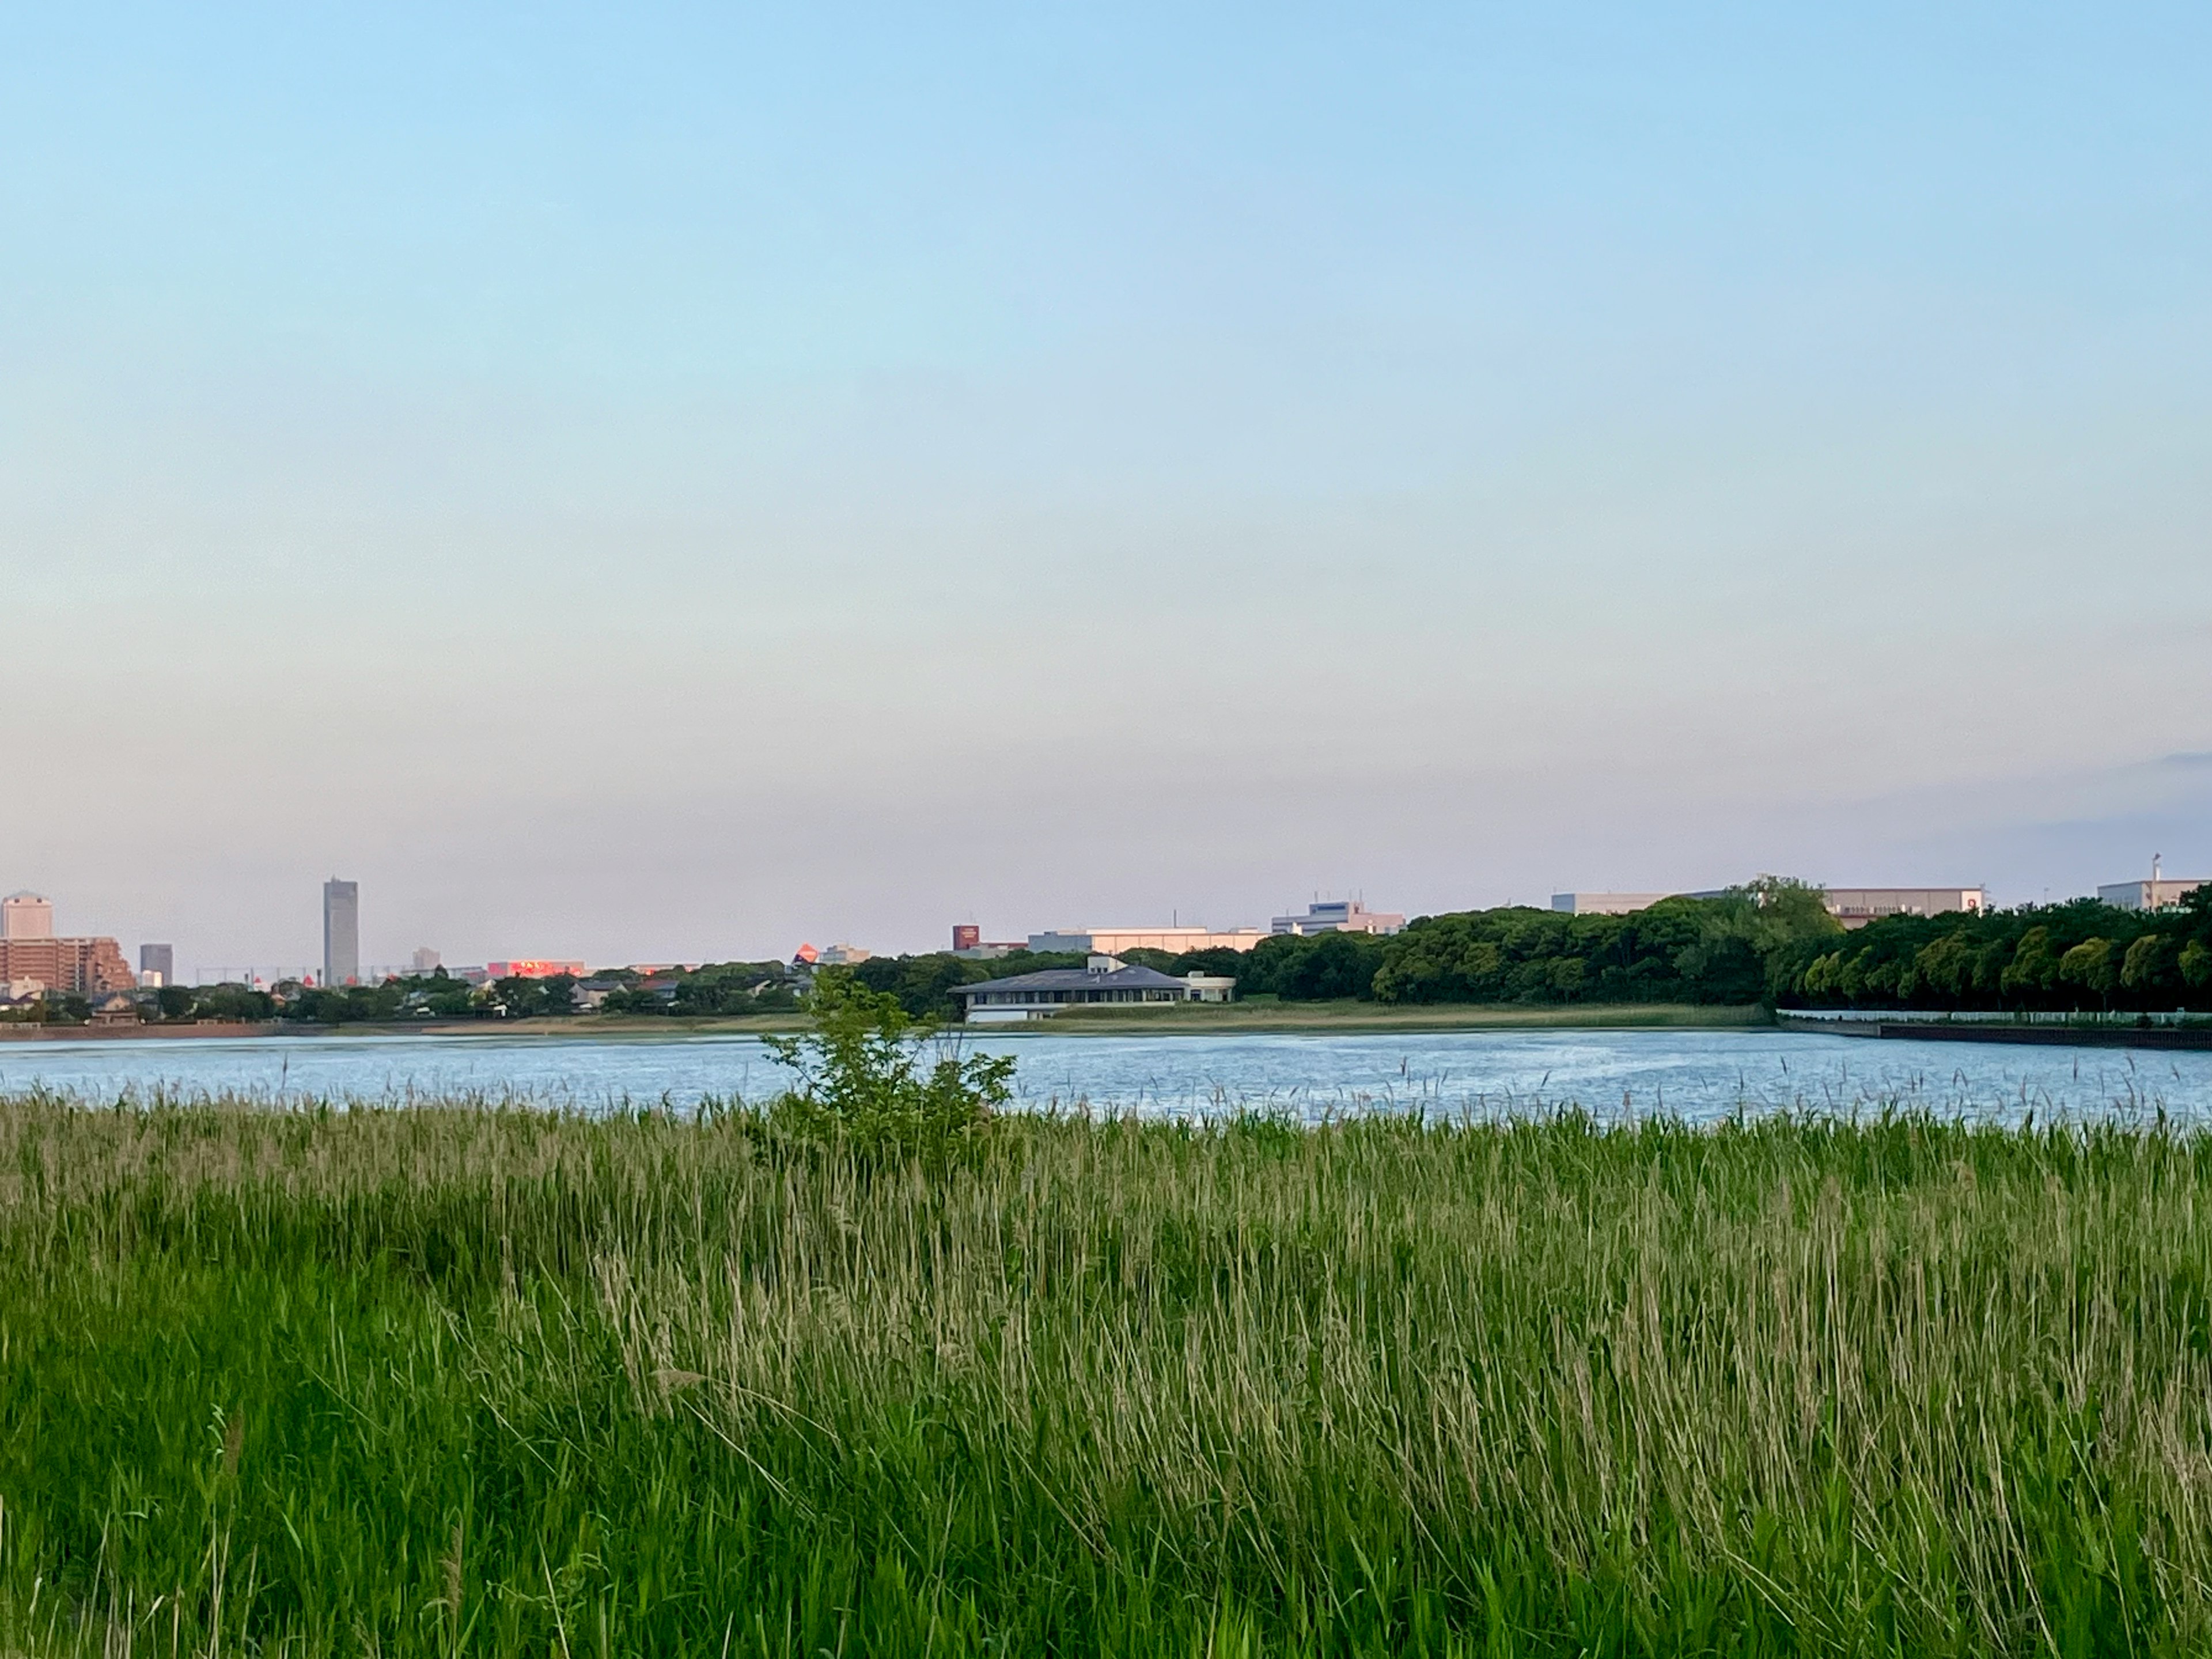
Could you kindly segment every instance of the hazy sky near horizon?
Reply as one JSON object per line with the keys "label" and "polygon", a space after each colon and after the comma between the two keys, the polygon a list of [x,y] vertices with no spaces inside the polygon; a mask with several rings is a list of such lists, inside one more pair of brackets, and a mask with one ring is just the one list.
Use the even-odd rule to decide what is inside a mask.
{"label": "hazy sky near horizon", "polygon": [[1705,886],[1771,870],[1840,883],[1986,881],[2008,902],[2166,869],[2212,874],[2212,22],[2203,7],[1596,5],[1360,8],[19,7],[0,56],[0,618],[11,713],[0,769],[0,886],[50,892],[64,927],[176,941],[183,969],[313,961],[325,875],[359,879],[368,956],[582,955],[593,962],[786,954],[802,939],[922,948],[970,918],[994,937],[1083,922],[1252,921],[1322,891],[1419,913],[1592,887]]}

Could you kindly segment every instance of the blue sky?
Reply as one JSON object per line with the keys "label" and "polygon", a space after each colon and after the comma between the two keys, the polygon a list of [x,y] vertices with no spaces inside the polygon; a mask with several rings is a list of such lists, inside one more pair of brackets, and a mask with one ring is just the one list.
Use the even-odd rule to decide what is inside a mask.
{"label": "blue sky", "polygon": [[321,877],[360,878],[368,954],[581,954],[596,961],[785,953],[801,938],[919,947],[971,917],[992,933],[1181,916],[1245,922],[1322,890],[1419,912],[1595,886],[1708,885],[1766,869],[1846,882],[1988,881],[2011,900],[2212,862],[2212,229],[2202,9],[1875,6],[1793,18],[1771,7],[1239,9],[18,9],[0,58],[0,614],[16,685],[0,883],[52,891],[67,926],[176,940],[185,965],[311,960]]}

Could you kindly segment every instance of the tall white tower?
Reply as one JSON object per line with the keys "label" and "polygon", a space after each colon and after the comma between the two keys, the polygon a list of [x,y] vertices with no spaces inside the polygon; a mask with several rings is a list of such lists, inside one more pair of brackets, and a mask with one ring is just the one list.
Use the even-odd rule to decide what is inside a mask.
{"label": "tall white tower", "polygon": [[333,878],[325,883],[323,904],[324,940],[323,983],[329,987],[342,987],[360,979],[360,959],[358,933],[358,884]]}

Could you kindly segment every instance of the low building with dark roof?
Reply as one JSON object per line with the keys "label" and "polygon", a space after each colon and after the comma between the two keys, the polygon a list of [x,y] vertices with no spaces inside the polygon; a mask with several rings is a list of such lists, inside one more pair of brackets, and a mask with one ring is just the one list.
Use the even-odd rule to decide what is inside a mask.
{"label": "low building with dark roof", "polygon": [[964,1019],[970,1024],[1011,1023],[1048,1018],[1073,1006],[1173,1003],[1200,1000],[1225,1000],[1222,980],[1194,975],[1207,982],[1202,987],[1140,965],[1125,964],[1111,956],[1094,955],[1085,969],[1048,969],[953,988],[951,994],[962,1000]]}

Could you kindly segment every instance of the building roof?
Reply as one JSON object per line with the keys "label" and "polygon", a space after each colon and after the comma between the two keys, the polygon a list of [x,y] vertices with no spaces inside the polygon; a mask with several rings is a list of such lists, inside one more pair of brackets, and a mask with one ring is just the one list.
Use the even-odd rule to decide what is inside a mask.
{"label": "building roof", "polygon": [[1082,969],[1048,969],[952,988],[951,995],[963,996],[979,993],[1018,990],[1050,991],[1097,988],[1187,990],[1186,981],[1141,965],[1132,964],[1109,970]]}

